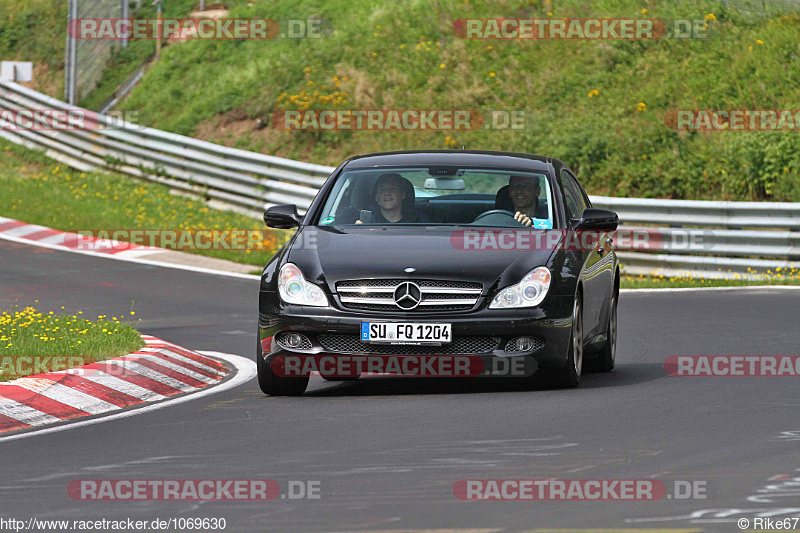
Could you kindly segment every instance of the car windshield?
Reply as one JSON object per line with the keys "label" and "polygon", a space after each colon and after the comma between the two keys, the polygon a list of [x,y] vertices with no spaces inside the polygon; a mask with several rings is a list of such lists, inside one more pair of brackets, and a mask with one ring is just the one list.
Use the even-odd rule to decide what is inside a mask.
{"label": "car windshield", "polygon": [[[549,229],[553,227],[553,205],[550,182],[544,173],[492,169],[426,168],[390,168],[346,171],[341,174],[332,188],[316,223],[322,226],[414,224],[421,225],[467,225],[500,227]],[[515,215],[519,218],[526,217],[524,225],[516,220]]]}

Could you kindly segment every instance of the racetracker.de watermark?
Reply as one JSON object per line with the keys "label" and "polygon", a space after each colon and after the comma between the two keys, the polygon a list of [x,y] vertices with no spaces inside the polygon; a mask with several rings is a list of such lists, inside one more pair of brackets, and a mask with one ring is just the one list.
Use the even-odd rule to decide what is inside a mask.
{"label": "racetracker.de watermark", "polygon": [[81,356],[49,356],[43,355],[37,356],[17,355],[15,356],[6,356],[0,357],[0,377],[21,376],[59,371],[84,365],[88,362],[93,362],[94,358],[85,358]]}
{"label": "racetracker.de watermark", "polygon": [[70,37],[77,40],[152,40],[170,38],[181,40],[195,39],[202,40],[267,40],[280,39],[323,38],[331,32],[325,28],[326,20],[317,18],[277,20],[270,18],[237,18],[131,19],[109,18],[80,18],[68,22],[67,32]]}
{"label": "racetracker.de watermark", "polygon": [[445,109],[288,109],[276,111],[272,114],[270,124],[273,129],[297,131],[352,131],[356,130],[377,131],[464,131],[484,129],[499,130],[521,130],[530,129],[532,122],[532,114],[525,110],[487,110]]}
{"label": "racetracker.de watermark", "polygon": [[738,356],[729,355],[701,356],[676,356],[669,356],[664,363],[664,368],[668,375],[682,377],[800,377],[800,356],[794,355],[760,355]]}
{"label": "racetracker.de watermark", "polygon": [[321,499],[321,480],[288,480],[282,489],[280,482],[270,479],[77,479],[69,482],[67,486],[67,494],[72,500],[91,501],[135,500],[144,501],[167,501],[171,500],[206,501],[268,501],[280,498],[293,500],[308,499]]}
{"label": "racetracker.de watermark", "polygon": [[524,377],[532,375],[537,368],[533,362],[520,358],[506,358],[496,357],[486,362],[480,356],[466,355],[347,355],[293,354],[275,356],[270,361],[270,369],[277,375],[283,377],[304,377],[314,373],[327,377],[353,377],[365,374],[411,377],[474,377],[487,376]]}
{"label": "racetracker.de watermark", "polygon": [[[50,364],[55,365],[64,363],[64,358],[69,366],[65,369],[57,370],[58,377],[48,376],[46,381],[42,381],[41,386],[46,387],[50,385],[49,381],[69,380],[71,375],[79,378],[112,376],[126,380],[130,378],[140,379],[142,374],[148,375],[155,365],[175,365],[190,368],[194,371],[208,377],[215,377],[213,373],[198,367],[190,361],[203,363],[192,354],[181,352],[170,355],[160,354],[161,362],[155,362],[147,357],[153,354],[146,349],[126,356],[94,362],[94,358],[88,357],[52,357]],[[48,364],[47,357],[42,357],[39,366]]]}
{"label": "racetracker.de watermark", "polygon": [[[272,230],[246,229],[94,229],[92,230],[77,230],[71,241],[66,242],[72,249],[97,252],[112,251],[117,252],[142,246],[188,251],[195,250],[244,250],[261,251],[274,249],[277,241]],[[304,244],[310,242],[313,248],[317,246],[317,239],[313,235],[303,240]]]}
{"label": "racetracker.de watermark", "polygon": [[[622,228],[612,232],[588,230],[530,229],[520,228],[460,229],[450,232],[450,245],[458,251],[534,251],[541,250],[588,251],[595,250],[607,235],[616,250],[633,251],[707,252],[715,247],[715,230],[672,228]],[[117,253],[142,246],[186,251],[199,250],[220,250],[265,251],[274,250],[278,243],[275,233],[269,229],[234,229],[88,229],[65,235],[63,244],[73,249],[87,251]],[[309,227],[294,238],[293,249],[322,250],[332,245],[330,230],[323,228]]]}
{"label": "racetracker.de watermark", "polygon": [[707,109],[705,110],[669,110],[664,117],[664,122],[667,127],[679,131],[708,131],[712,132],[723,131],[800,131],[800,109]]}
{"label": "racetracker.de watermark", "polygon": [[627,18],[489,18],[476,19],[458,19],[453,26],[455,36],[466,39],[495,40],[648,40],[668,38],[681,39],[695,38],[704,40],[709,34],[709,24],[707,19],[661,19]]}
{"label": "racetracker.de watermark", "polygon": [[608,235],[617,250],[659,251],[657,250],[695,252],[707,251],[713,247],[714,230],[671,228],[622,228],[610,233],[596,230],[526,229],[512,229],[469,229],[453,231],[450,236],[451,246],[457,250],[470,251],[550,250],[557,249],[568,251],[591,251],[599,246],[604,236]]}
{"label": "racetracker.de watermark", "polygon": [[686,500],[695,499],[707,499],[707,481],[676,480],[667,482],[655,479],[466,479],[457,481],[453,487],[454,497],[464,501],[651,501],[666,499]]}
{"label": "racetracker.de watermark", "polygon": [[138,112],[117,112],[104,116],[92,111],[75,108],[73,109],[0,109],[0,130],[67,131],[77,131],[138,129],[141,127],[131,122],[138,120]]}

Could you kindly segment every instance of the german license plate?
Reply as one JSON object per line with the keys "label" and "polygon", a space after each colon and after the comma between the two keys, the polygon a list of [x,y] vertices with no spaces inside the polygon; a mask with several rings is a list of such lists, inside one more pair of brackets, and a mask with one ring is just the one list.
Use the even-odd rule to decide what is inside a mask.
{"label": "german license plate", "polygon": [[361,322],[361,341],[366,342],[397,344],[412,344],[416,345],[427,344],[433,344],[438,345],[451,342],[451,324],[435,323],[379,322]]}

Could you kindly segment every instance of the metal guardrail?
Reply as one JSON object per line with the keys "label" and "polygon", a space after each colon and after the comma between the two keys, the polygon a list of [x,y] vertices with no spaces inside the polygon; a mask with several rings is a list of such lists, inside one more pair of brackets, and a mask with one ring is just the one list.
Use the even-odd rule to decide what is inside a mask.
{"label": "metal guardrail", "polygon": [[605,197],[590,197],[594,206],[616,211],[627,224],[654,224],[673,227],[712,226],[732,229],[753,228],[771,228],[775,229],[800,230],[800,203],[778,202],[739,202],[649,199]]}
{"label": "metal guardrail", "polygon": [[633,231],[640,226],[645,231],[657,230],[659,242],[647,252],[637,251],[635,246],[622,248],[619,254],[626,273],[635,275],[660,273],[666,276],[690,275],[711,278],[762,278],[768,272],[800,270],[800,203],[778,202],[735,202],[622,198],[591,196],[593,206],[614,210],[618,213],[624,228]]}
{"label": "metal guardrail", "polygon": [[[80,110],[86,116],[96,119],[97,127],[90,129],[60,130],[10,129],[0,120],[0,136],[13,142],[44,151],[49,156],[70,166],[84,170],[110,170],[161,183],[179,191],[201,196],[210,200],[260,217],[265,205],[296,203],[302,210],[307,207],[333,168],[276,157],[223,146],[118,120],[86,110]],[[0,109],[40,109],[77,110],[81,109],[11,82],[0,82]]]}
{"label": "metal guardrail", "polygon": [[[319,188],[334,168],[296,161],[227,147],[114,119],[88,111],[80,110],[97,120],[98,128],[66,131],[49,131],[30,129],[9,130],[0,118],[0,137],[45,152],[49,157],[81,170],[109,170],[164,184],[179,192],[205,197],[211,204],[241,211],[261,219],[264,206],[286,203],[296,204],[302,210],[307,209]],[[648,224],[659,233],[659,248],[646,252],[620,246],[620,255],[625,271],[631,274],[648,274],[659,272],[668,275],[688,274],[715,277],[753,276],[751,270],[800,268],[800,203],[722,202],[620,198],[592,196],[593,206],[616,210],[625,229]],[[43,109],[76,110],[80,109],[14,83],[0,81],[0,109]],[[685,246],[686,239],[703,241],[700,246]]]}

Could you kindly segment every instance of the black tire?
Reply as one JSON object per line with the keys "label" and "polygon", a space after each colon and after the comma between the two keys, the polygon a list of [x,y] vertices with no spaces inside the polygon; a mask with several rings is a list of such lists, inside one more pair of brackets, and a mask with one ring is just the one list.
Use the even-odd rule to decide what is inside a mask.
{"label": "black tire", "polygon": [[607,337],[607,341],[599,351],[596,359],[591,360],[591,370],[597,372],[609,372],[614,369],[615,364],[617,337],[617,295],[612,295],[608,324],[606,332]]}
{"label": "black tire", "polygon": [[262,356],[262,349],[259,335],[256,358],[258,379],[259,387],[264,394],[275,396],[298,396],[304,393],[308,385],[309,377],[283,377],[275,374]]}
{"label": "black tire", "polygon": [[576,387],[579,383],[583,367],[583,327],[582,304],[580,294],[578,294],[574,302],[573,311],[571,336],[568,351],[566,364],[560,369],[554,371],[554,381],[556,385],[566,388]]}

